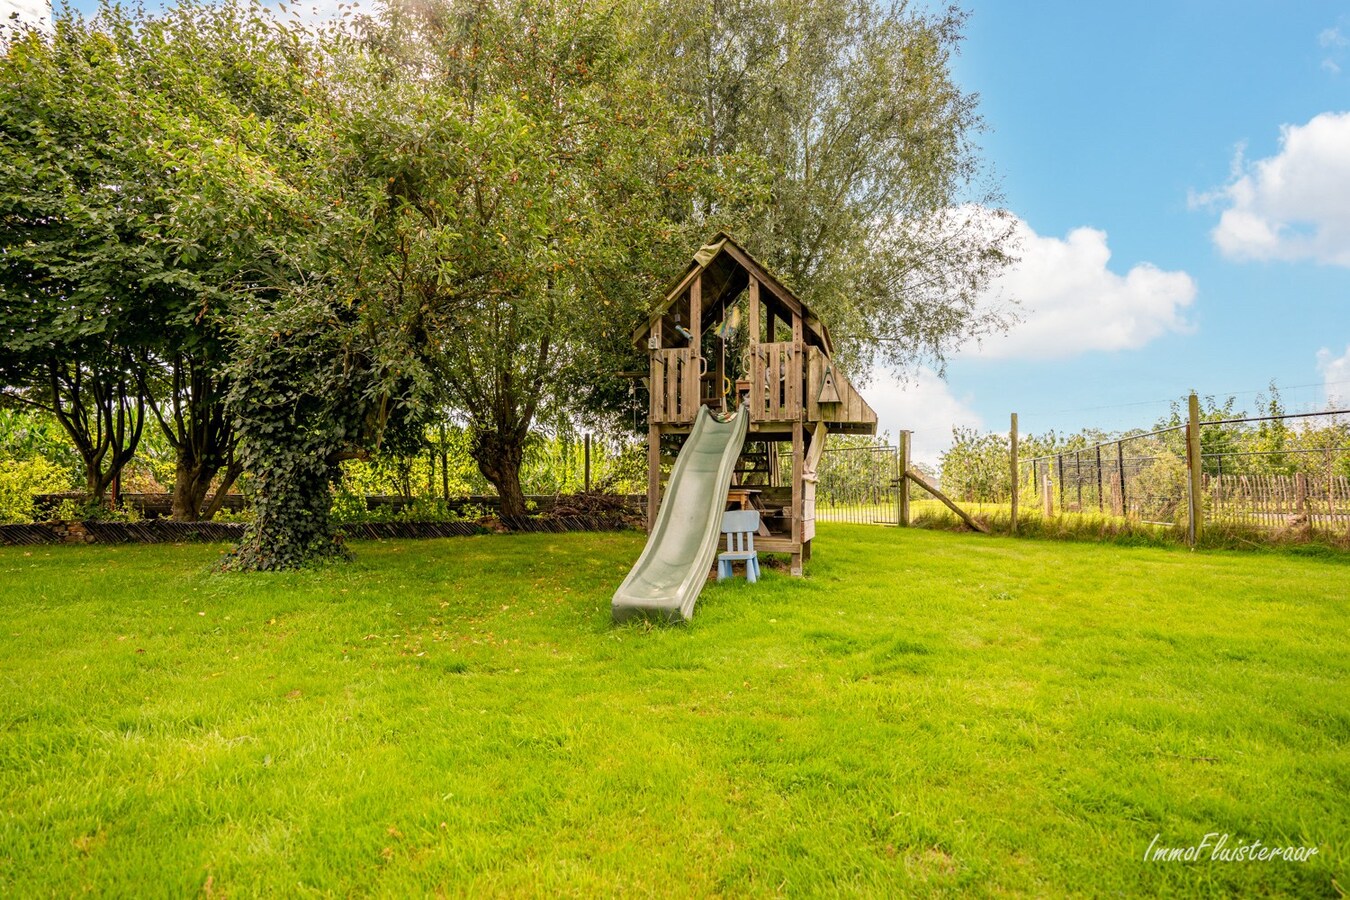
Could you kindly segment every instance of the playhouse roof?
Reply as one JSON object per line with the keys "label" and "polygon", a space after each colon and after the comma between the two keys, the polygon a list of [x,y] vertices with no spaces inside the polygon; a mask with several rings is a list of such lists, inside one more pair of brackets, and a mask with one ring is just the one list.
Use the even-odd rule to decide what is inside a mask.
{"label": "playhouse roof", "polygon": [[657,321],[673,312],[686,296],[690,285],[699,273],[707,273],[712,277],[704,284],[703,317],[714,322],[722,315],[727,304],[735,300],[754,276],[761,286],[761,299],[772,307],[777,307],[775,312],[787,321],[788,314],[801,316],[807,342],[818,346],[828,355],[832,353],[832,343],[825,326],[813,312],[767,268],[755,259],[726,232],[718,232],[713,239],[698,250],[686,270],[674,281],[661,302],[633,333],[633,343],[645,346],[648,334]]}

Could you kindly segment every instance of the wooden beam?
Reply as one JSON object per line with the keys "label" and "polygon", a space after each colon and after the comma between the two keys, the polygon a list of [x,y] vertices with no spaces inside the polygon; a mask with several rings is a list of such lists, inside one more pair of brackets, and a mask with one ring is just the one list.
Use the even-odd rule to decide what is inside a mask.
{"label": "wooden beam", "polygon": [[701,272],[700,277],[696,278],[690,286],[689,298],[689,322],[687,327],[693,336],[689,344],[694,348],[696,356],[701,355],[702,317],[702,291],[703,279]]}
{"label": "wooden beam", "polygon": [[648,454],[647,527],[648,534],[652,531],[656,518],[657,508],[660,501],[660,477],[661,469],[660,446],[660,428],[655,424],[649,425],[648,434],[649,443]]}
{"label": "wooden beam", "polygon": [[752,275],[759,279],[775,296],[783,304],[795,315],[800,316],[804,310],[802,303],[784,286],[741,248],[730,240],[724,245],[723,250],[744,267]]}
{"label": "wooden beam", "polygon": [[1011,491],[1011,515],[1010,528],[1011,534],[1016,535],[1018,531],[1018,522],[1020,470],[1018,458],[1018,417],[1017,413],[1012,413],[1010,423],[1010,457]]}
{"label": "wooden beam", "polygon": [[[791,523],[791,538],[794,545],[799,547],[802,539],[803,484],[804,461],[804,426],[799,422],[795,422],[792,429],[793,440]],[[790,565],[790,574],[798,576],[802,574],[801,552],[793,552]]]}
{"label": "wooden beam", "polygon": [[1203,528],[1202,468],[1200,428],[1200,410],[1196,393],[1190,393],[1188,400],[1188,420],[1186,434],[1188,475],[1188,539],[1190,546],[1194,547],[1201,539]]}
{"label": "wooden beam", "polygon": [[749,281],[747,302],[748,310],[748,343],[753,346],[758,344],[763,340],[760,333],[761,314],[760,283],[755,277],[751,276]]}
{"label": "wooden beam", "polygon": [[904,473],[908,472],[911,467],[910,455],[911,451],[911,430],[902,430],[899,434],[899,445],[898,452],[901,476],[898,487],[899,491],[897,517],[898,525],[902,527],[909,527],[911,523],[911,516],[909,482]]}
{"label": "wooden beam", "polygon": [[907,470],[905,474],[908,479],[912,480],[937,498],[956,514],[970,528],[981,533],[988,533],[988,529],[976,521],[937,488],[927,481],[913,468]]}

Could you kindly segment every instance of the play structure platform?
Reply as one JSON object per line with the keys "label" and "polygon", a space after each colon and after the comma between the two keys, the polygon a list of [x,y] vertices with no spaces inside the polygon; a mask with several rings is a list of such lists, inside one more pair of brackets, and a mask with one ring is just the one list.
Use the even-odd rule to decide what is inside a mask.
{"label": "play structure platform", "polygon": [[718,421],[705,406],[699,413],[669,479],[666,494],[642,554],[611,600],[614,620],[619,623],[635,616],[663,619],[674,623],[688,620],[717,553],[728,488],[744,441],[749,420],[748,409],[743,407],[726,422]]}

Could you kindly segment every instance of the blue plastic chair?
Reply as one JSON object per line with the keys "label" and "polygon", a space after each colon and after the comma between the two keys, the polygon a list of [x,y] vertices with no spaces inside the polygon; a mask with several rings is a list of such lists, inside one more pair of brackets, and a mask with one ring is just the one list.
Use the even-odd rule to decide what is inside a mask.
{"label": "blue plastic chair", "polygon": [[760,513],[755,510],[732,510],[724,513],[721,528],[721,533],[727,535],[727,551],[718,555],[718,581],[733,577],[733,566],[736,561],[743,561],[745,565],[747,582],[756,583],[761,572],[757,552],[754,547],[754,537],[760,525]]}

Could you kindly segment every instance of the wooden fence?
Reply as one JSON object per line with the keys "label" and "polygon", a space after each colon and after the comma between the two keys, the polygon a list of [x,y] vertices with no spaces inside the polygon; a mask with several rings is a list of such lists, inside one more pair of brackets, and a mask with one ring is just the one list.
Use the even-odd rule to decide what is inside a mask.
{"label": "wooden fence", "polygon": [[1291,475],[1206,475],[1203,481],[1209,515],[1214,520],[1244,522],[1266,526],[1280,527],[1305,523],[1314,528],[1343,529],[1350,525],[1350,477],[1330,475],[1318,477],[1298,473]]}

